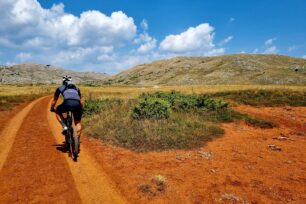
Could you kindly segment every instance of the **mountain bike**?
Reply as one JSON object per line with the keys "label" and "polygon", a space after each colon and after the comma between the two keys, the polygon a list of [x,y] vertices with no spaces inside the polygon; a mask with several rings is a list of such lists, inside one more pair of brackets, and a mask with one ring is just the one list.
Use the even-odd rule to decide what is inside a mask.
{"label": "mountain bike", "polygon": [[[77,134],[76,128],[72,111],[68,111],[66,114],[66,116],[63,122],[64,122],[68,129],[67,131],[61,133],[63,133],[65,137],[65,146],[66,150],[68,150],[69,157],[70,157],[75,161],[77,161],[78,156],[80,149],[80,138]],[[57,115],[56,110],[57,109],[52,108],[51,108],[50,112],[55,112]]]}
{"label": "mountain bike", "polygon": [[68,128],[68,130],[64,132],[65,138],[65,142],[66,148],[68,151],[70,157],[76,162],[78,157],[80,145],[80,139],[78,135],[77,134],[76,127],[75,127],[73,115],[71,111],[68,111],[67,114],[66,118],[64,122]]}

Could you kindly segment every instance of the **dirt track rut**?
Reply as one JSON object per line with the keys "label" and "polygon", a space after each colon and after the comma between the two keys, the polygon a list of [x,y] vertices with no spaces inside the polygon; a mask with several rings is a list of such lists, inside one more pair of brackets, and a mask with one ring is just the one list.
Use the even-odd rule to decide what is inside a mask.
{"label": "dirt track rut", "polygon": [[117,190],[112,182],[104,172],[100,164],[96,163],[91,157],[86,148],[81,145],[81,153],[78,163],[73,162],[66,154],[60,151],[60,145],[63,141],[63,137],[60,133],[60,128],[53,113],[48,112],[50,97],[44,97],[31,103],[19,112],[5,127],[0,134],[0,203],[127,203]]}

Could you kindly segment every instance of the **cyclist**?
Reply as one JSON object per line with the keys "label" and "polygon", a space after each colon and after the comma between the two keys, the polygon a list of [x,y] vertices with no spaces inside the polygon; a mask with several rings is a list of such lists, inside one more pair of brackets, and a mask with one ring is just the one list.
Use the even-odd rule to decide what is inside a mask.
{"label": "cyclist", "polygon": [[[53,100],[51,103],[51,107],[50,111],[56,113],[57,120],[59,121],[62,126],[64,135],[68,128],[64,122],[65,118],[63,117],[63,113],[65,113],[69,111],[72,111],[77,131],[78,136],[80,137],[82,128],[81,125],[81,121],[83,105],[81,99],[81,93],[79,88],[74,84],[73,85],[72,79],[71,77],[66,75],[67,76],[63,76],[63,82],[61,86],[56,89]],[[64,100],[62,104],[61,104],[55,109],[56,104],[60,94],[63,96]]]}

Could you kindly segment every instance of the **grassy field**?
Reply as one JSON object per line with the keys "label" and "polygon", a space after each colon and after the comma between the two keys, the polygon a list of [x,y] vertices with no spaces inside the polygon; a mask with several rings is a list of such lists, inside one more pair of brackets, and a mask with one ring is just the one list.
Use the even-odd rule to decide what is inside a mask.
{"label": "grassy field", "polygon": [[283,89],[294,91],[306,91],[306,86],[296,86],[274,85],[203,85],[199,86],[145,86],[141,87],[137,86],[101,86],[97,87],[85,86],[81,86],[81,90],[83,94],[86,98],[90,98],[94,99],[99,98],[111,98],[130,99],[138,97],[142,93],[150,93],[158,91],[164,91],[168,92],[173,90],[188,94],[194,94],[192,93],[199,94],[209,93],[226,92],[232,91],[255,90],[285,90]]}
{"label": "grassy field", "polygon": [[[237,120],[241,120],[250,125],[262,128],[273,128],[275,124],[265,120],[237,112],[230,107],[239,104],[266,106],[280,106],[285,105],[302,106],[306,106],[306,89],[302,86],[202,86],[188,87],[186,86],[178,87],[105,87],[83,88],[88,103],[91,103],[91,108],[96,105],[96,110],[99,110],[85,116],[85,132],[89,135],[98,138],[116,145],[139,151],[174,149],[187,149],[200,147],[203,143],[223,134],[223,130],[219,127],[221,122],[231,122]],[[156,92],[169,93],[174,90],[179,91],[185,95],[194,96],[206,94],[214,99],[218,99],[231,103],[229,109],[218,111],[207,110],[207,106],[196,109],[190,108],[185,109],[184,107],[195,106],[193,99],[189,100],[178,98],[174,105],[170,104],[172,110],[170,115],[160,120],[160,112],[157,119],[144,118],[133,119],[133,110],[138,106],[145,106],[140,102],[144,93],[151,95]],[[146,114],[155,113],[157,112],[148,107],[149,111],[142,111]],[[165,102],[154,101],[149,103],[163,104]],[[177,111],[177,107],[183,107],[183,111]],[[168,96],[159,98],[167,100]]]}
{"label": "grassy field", "polygon": [[52,90],[55,87],[47,86],[41,86],[43,85],[37,86],[22,86],[4,85],[0,85],[0,111],[8,110],[9,109],[21,103],[31,101],[42,96],[51,94]]}
{"label": "grassy field", "polygon": [[[274,124],[269,121],[254,117],[234,111],[232,107],[238,104],[242,104],[260,106],[281,106],[285,105],[302,106],[306,106],[306,86],[246,85],[206,85],[204,86],[158,86],[144,87],[118,86],[114,87],[110,86],[90,87],[92,86],[80,86],[85,103],[84,120],[85,134],[98,138],[115,145],[131,149],[137,151],[157,151],[169,149],[188,149],[200,147],[206,142],[216,137],[222,136],[223,131],[219,123],[241,120],[250,125],[262,128],[273,128]],[[0,86],[0,110],[6,110],[17,104],[31,100],[44,95],[52,95],[57,86]],[[229,104],[222,108],[224,103]],[[159,92],[164,94],[153,94]],[[178,94],[171,95],[171,92]],[[208,99],[202,96],[207,95]]]}

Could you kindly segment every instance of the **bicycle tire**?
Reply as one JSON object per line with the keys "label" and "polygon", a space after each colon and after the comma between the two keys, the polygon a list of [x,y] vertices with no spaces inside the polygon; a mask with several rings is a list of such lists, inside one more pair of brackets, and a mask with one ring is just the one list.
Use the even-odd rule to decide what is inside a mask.
{"label": "bicycle tire", "polygon": [[73,149],[72,147],[73,151],[73,160],[76,161],[77,161],[79,150],[79,139],[77,135],[74,135],[73,137],[73,141],[72,145]]}

